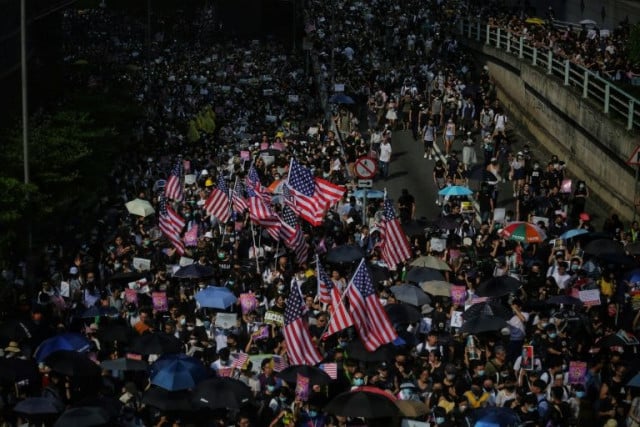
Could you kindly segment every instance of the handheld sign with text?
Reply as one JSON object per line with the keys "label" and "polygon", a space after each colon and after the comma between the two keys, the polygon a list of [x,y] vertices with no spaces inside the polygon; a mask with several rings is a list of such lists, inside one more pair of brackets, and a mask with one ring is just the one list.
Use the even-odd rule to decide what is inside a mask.
{"label": "handheld sign with text", "polygon": [[230,329],[236,326],[237,322],[237,313],[217,313],[216,315],[215,326],[222,329]]}
{"label": "handheld sign with text", "polygon": [[569,369],[568,380],[569,384],[584,384],[586,380],[587,368],[587,363],[580,361],[569,361]]}
{"label": "handheld sign with text", "polygon": [[164,312],[168,311],[168,301],[166,292],[153,292],[152,295],[153,310],[160,312]]}
{"label": "handheld sign with text", "polygon": [[280,326],[284,325],[284,318],[283,314],[275,312],[276,311],[267,311],[265,314],[264,318],[264,322],[270,324],[274,324],[278,326]]}

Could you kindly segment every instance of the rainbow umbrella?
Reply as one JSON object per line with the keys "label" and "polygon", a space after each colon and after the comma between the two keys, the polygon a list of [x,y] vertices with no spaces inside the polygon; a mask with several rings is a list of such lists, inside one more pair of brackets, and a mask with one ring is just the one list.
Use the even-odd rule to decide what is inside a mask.
{"label": "rainbow umbrella", "polygon": [[547,237],[545,232],[539,226],[526,222],[511,222],[504,227],[502,231],[502,235],[510,240],[511,240],[529,243],[536,243],[543,242]]}

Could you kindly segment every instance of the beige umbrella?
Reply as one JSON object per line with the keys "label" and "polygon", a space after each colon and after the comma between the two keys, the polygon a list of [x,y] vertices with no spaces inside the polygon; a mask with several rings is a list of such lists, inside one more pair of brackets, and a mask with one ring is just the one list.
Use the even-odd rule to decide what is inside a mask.
{"label": "beige umbrella", "polygon": [[133,214],[138,216],[145,217],[152,215],[156,212],[153,207],[148,201],[141,199],[137,198],[130,201],[125,204],[125,205],[129,213]]}
{"label": "beige umbrella", "polygon": [[420,285],[423,291],[433,296],[451,297],[451,290],[452,284],[445,281],[441,281],[435,280],[437,281],[430,281],[422,282]]}
{"label": "beige umbrella", "polygon": [[421,256],[411,262],[410,265],[420,267],[425,267],[437,270],[447,271],[451,270],[448,264],[444,261],[440,259],[430,255]]}
{"label": "beige umbrella", "polygon": [[411,400],[396,400],[395,403],[405,417],[411,418],[415,418],[423,416],[427,414],[429,410],[425,403],[419,401]]}

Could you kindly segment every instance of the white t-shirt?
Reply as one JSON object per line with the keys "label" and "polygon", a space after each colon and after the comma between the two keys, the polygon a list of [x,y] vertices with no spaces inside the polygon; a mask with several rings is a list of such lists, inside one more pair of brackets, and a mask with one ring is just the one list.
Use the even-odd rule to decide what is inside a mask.
{"label": "white t-shirt", "polygon": [[392,150],[391,144],[389,143],[382,143],[380,147],[380,153],[379,160],[383,162],[389,162],[391,158]]}

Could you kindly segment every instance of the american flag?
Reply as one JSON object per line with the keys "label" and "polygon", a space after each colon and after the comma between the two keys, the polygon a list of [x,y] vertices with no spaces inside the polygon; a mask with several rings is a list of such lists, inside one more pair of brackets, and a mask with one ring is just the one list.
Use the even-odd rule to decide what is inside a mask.
{"label": "american flag", "polygon": [[216,372],[219,377],[231,377],[233,373],[233,367],[220,367]]}
{"label": "american flag", "polygon": [[331,308],[330,310],[331,316],[328,327],[323,337],[324,340],[329,336],[348,328],[354,325],[354,321],[352,317],[344,303],[341,293],[337,286],[332,285],[330,289],[331,303]]}
{"label": "american flag", "polygon": [[271,237],[276,241],[280,239],[281,229],[282,224],[280,220],[264,202],[260,197],[249,197],[249,207],[250,219],[255,223],[265,228]]}
{"label": "american flag", "polygon": [[274,355],[272,358],[272,367],[275,372],[280,372],[287,368],[288,366],[287,360],[283,357],[282,356]]}
{"label": "american flag", "polygon": [[326,206],[326,202],[315,194],[315,183],[313,175],[311,171],[292,158],[287,180],[287,184],[292,194],[294,208],[300,217],[314,226],[318,226],[322,223]]}
{"label": "american flag", "polygon": [[182,171],[182,166],[180,162],[177,162],[171,171],[169,176],[166,182],[165,189],[165,198],[180,201],[183,199]]}
{"label": "american flag", "polygon": [[332,206],[341,200],[346,190],[346,188],[342,186],[334,184],[322,178],[317,177],[315,178],[316,184],[316,192],[321,199],[325,201],[327,206]]}
{"label": "american flag", "polygon": [[398,264],[412,257],[411,249],[407,238],[398,220],[395,215],[393,205],[390,199],[385,198],[384,204],[383,217],[381,223],[381,228],[382,240],[381,244],[382,258],[390,269],[395,269]]}
{"label": "american flag", "polygon": [[234,211],[241,214],[245,212],[249,207],[247,202],[242,193],[242,185],[240,182],[236,181],[232,195],[232,207]]}
{"label": "american flag", "polygon": [[314,343],[306,323],[303,318],[303,307],[304,305],[300,290],[295,280],[293,280],[287,301],[284,316],[284,336],[287,348],[287,353],[292,364],[301,365],[316,365],[323,359]]}
{"label": "american flag", "polygon": [[162,232],[170,241],[180,255],[184,254],[185,247],[180,235],[186,223],[184,219],[168,204],[165,197],[161,196],[159,200],[159,227]]}
{"label": "american flag", "polygon": [[296,256],[296,262],[300,264],[307,261],[310,249],[308,244],[304,238],[304,234],[301,229],[300,225],[295,214],[291,208],[285,204],[282,211],[282,220],[281,235],[287,245],[293,249]]}
{"label": "american flag", "polygon": [[317,288],[317,292],[318,298],[321,303],[327,304],[331,304],[331,293],[332,283],[328,275],[322,266],[319,259],[319,255],[316,255],[316,266]]}
{"label": "american flag", "polygon": [[225,223],[230,219],[231,215],[229,203],[229,190],[224,177],[220,173],[218,180],[217,188],[214,188],[204,204],[205,211],[210,215],[214,216],[221,222]]}
{"label": "american flag", "polygon": [[258,196],[266,201],[270,200],[270,196],[266,188],[262,184],[259,176],[257,171],[253,165],[251,165],[248,171],[247,176],[245,180],[246,190],[248,197],[253,197]]}
{"label": "american flag", "polygon": [[246,353],[242,352],[238,352],[231,355],[233,358],[232,367],[238,369],[243,369],[245,365],[249,359],[249,355]]}
{"label": "american flag", "polygon": [[384,344],[392,342],[398,337],[394,328],[380,302],[374,290],[373,283],[363,258],[351,281],[346,292],[348,297],[355,327],[365,348],[369,351],[373,351]]}
{"label": "american flag", "polygon": [[338,372],[338,367],[336,362],[331,362],[333,363],[324,363],[320,365],[320,367],[323,371],[327,373],[331,379],[336,380],[338,375],[337,370]]}

